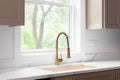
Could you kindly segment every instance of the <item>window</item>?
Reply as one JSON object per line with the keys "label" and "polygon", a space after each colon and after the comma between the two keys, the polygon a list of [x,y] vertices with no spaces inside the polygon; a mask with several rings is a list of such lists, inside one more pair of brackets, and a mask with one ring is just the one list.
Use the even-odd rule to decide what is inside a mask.
{"label": "window", "polygon": [[[70,43],[72,46],[73,48],[73,45],[72,45],[74,41],[73,36],[74,32],[74,28],[75,26],[73,25],[74,21],[73,13],[75,13],[73,9],[73,5],[71,5],[72,1],[75,1],[73,0],[26,0],[25,3],[25,26],[21,27],[21,47],[22,51],[28,50],[26,51],[35,50],[48,50],[53,49],[55,48],[56,40],[57,35],[61,32],[64,32],[68,34],[69,35]],[[66,45],[66,41],[65,37],[63,37],[64,35],[60,37],[59,42],[59,46],[60,48],[64,48],[68,45]]]}

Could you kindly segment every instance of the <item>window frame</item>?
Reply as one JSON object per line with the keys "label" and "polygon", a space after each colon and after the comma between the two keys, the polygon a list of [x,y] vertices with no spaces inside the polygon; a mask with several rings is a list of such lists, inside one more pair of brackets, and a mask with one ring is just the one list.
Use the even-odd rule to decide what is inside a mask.
{"label": "window frame", "polygon": [[[69,31],[73,32],[70,34],[73,34],[69,36],[72,37],[70,36],[74,37],[72,39],[76,40],[72,43],[73,48],[71,49],[71,53],[80,53],[84,51],[83,49],[84,47],[83,43],[84,41],[83,42],[84,37],[83,39],[84,32],[83,34],[84,30],[83,31],[84,27],[82,27],[76,28],[77,24],[78,26],[82,26],[80,24],[82,23],[81,16],[82,16],[80,12],[77,12],[78,15],[79,13],[79,16],[75,16],[76,14],[76,11],[78,11],[74,8],[77,7],[74,3],[73,5],[76,7],[74,7],[73,8],[72,7],[73,11],[72,15],[73,13],[72,17],[74,17],[73,21],[74,19],[74,24],[72,24],[72,26],[76,26]],[[21,52],[21,46],[20,48],[21,42],[21,37],[20,39],[21,33],[20,34],[21,30],[21,27],[16,27],[14,33],[15,31],[15,58],[19,58],[21,56],[29,56],[33,55],[31,56],[44,55],[55,55],[55,50],[47,50],[49,51],[45,50],[37,51],[27,52],[25,51]],[[84,17],[86,16],[83,16],[84,19],[86,19]],[[26,53],[30,53],[31,54],[26,54]],[[85,12],[81,13],[84,15],[83,13]],[[78,22],[79,20],[80,22],[81,23]],[[80,10],[81,12],[81,7]],[[82,45],[77,45],[80,44]],[[30,0],[32,1],[34,0]],[[84,6],[83,4],[82,6]],[[60,52],[62,52],[61,50]],[[86,20],[83,20],[84,21]]]}

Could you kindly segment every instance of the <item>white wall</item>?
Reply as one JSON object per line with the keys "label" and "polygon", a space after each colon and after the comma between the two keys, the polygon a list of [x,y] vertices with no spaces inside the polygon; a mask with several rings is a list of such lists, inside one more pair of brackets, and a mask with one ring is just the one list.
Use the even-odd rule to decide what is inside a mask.
{"label": "white wall", "polygon": [[[120,59],[120,38],[119,33],[120,35],[120,30],[114,29],[109,29],[107,30],[86,30],[85,35],[86,35],[85,38],[85,50],[87,54],[87,58],[85,59],[90,60],[116,60]],[[10,68],[22,66],[30,66],[30,64],[28,64],[36,61],[32,61],[31,57],[28,57],[30,58],[20,60],[20,59],[16,61],[14,58],[14,49],[15,51],[14,44],[14,29],[15,28],[11,27],[0,26],[0,69],[6,68]],[[44,56],[46,58],[41,57],[41,61],[39,57],[39,61],[40,60],[38,64],[37,62],[34,64],[33,65],[41,64],[39,65],[46,64],[53,64],[53,61],[55,56],[52,55],[48,57]],[[72,59],[74,60],[76,57],[76,60],[79,60],[79,57],[74,55]],[[28,59],[29,63],[23,61]],[[19,61],[20,63],[20,64],[18,63]]]}
{"label": "white wall", "polygon": [[5,58],[9,59],[7,58],[13,58],[14,56],[13,51],[14,53],[14,28],[12,28],[5,26],[0,26],[0,59],[7,59]]}
{"label": "white wall", "polygon": [[[83,48],[84,48],[83,52],[87,53],[86,58],[86,59],[90,61],[93,60],[116,60],[120,59],[120,38],[119,33],[120,35],[120,29],[108,29],[106,30],[85,30],[83,39],[83,43],[79,45],[85,44],[84,45]],[[54,64],[54,61],[55,55],[51,55],[47,56],[46,55],[42,56],[38,56],[34,57],[34,58],[30,56],[28,57],[18,57],[16,60],[15,56],[15,52],[14,51],[16,50],[16,53],[19,54],[19,53],[18,49],[16,49],[15,44],[15,32],[14,27],[0,26],[0,70],[4,68],[12,68],[17,67],[30,66],[39,65]],[[81,15],[81,23],[79,24],[83,24],[80,26],[84,27],[85,25],[86,18],[85,17],[85,0],[82,0],[81,5],[81,10],[80,10],[82,14]],[[74,55],[72,53],[72,57],[71,61],[74,62],[76,62],[80,60],[79,56],[78,54]]]}
{"label": "white wall", "polygon": [[106,29],[102,30],[86,30],[86,38],[85,36],[86,40],[85,43],[86,41],[86,47],[87,51],[85,52],[90,53],[109,53],[107,54],[112,53],[120,53],[120,29]]}
{"label": "white wall", "polygon": [[86,30],[85,33],[85,49],[87,50],[85,50],[88,57],[85,59],[92,60],[116,60],[120,59],[120,29],[106,29],[102,30]]}

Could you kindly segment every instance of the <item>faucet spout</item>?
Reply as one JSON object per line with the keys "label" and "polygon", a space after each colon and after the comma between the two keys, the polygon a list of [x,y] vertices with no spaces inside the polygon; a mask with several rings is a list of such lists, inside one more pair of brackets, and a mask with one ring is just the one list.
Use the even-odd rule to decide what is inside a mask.
{"label": "faucet spout", "polygon": [[56,51],[55,64],[58,65],[60,64],[58,63],[63,61],[62,57],[60,60],[58,57],[58,42],[60,35],[63,35],[61,34],[65,35],[67,42],[67,58],[71,58],[70,53],[69,41],[68,36],[65,32],[62,32],[58,34],[56,41]]}

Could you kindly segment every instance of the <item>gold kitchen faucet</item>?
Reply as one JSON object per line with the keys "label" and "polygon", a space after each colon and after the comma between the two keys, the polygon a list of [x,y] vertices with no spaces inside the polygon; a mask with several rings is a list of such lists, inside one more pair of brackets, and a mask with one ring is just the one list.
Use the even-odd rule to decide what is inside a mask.
{"label": "gold kitchen faucet", "polygon": [[63,36],[64,34],[67,40],[67,58],[71,58],[70,55],[70,49],[69,44],[68,35],[64,32],[62,32],[58,34],[56,41],[56,51],[55,64],[58,65],[60,64],[58,63],[63,61],[62,57],[62,53],[61,56],[61,58],[58,57],[58,44],[59,36],[63,34]]}

